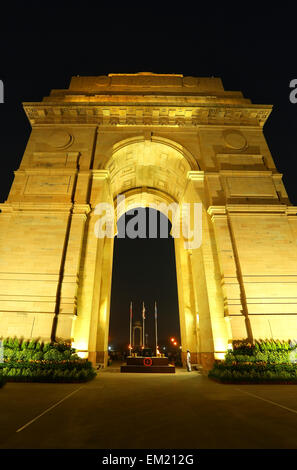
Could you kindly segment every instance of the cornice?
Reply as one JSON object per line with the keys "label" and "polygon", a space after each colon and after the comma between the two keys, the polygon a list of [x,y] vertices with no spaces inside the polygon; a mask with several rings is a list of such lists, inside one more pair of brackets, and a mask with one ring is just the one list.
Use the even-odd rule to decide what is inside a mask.
{"label": "cornice", "polygon": [[231,213],[239,215],[245,215],[250,214],[254,216],[257,215],[265,215],[263,214],[278,215],[282,214],[285,215],[290,215],[288,214],[296,215],[297,211],[297,208],[294,209],[290,208],[286,205],[272,204],[267,205],[261,204],[250,205],[248,204],[229,204],[225,206],[209,206],[207,211],[213,220],[218,217],[226,216]]}
{"label": "cornice", "polygon": [[102,180],[109,180],[110,176],[110,172],[108,170],[102,169],[104,170],[98,169],[93,169],[92,168],[91,173],[93,179]]}
{"label": "cornice", "polygon": [[288,206],[286,211],[287,215],[292,216],[297,216],[297,206]]}
{"label": "cornice", "polygon": [[23,104],[25,112],[32,126],[40,124],[92,124],[108,126],[156,126],[189,127],[204,125],[231,125],[254,126],[263,126],[272,110],[272,105],[260,105],[222,104],[214,103],[210,104],[188,105],[188,103],[171,105],[166,104],[137,104],[113,105],[104,103],[100,104],[82,103],[28,103]]}
{"label": "cornice", "polygon": [[19,213],[21,212],[26,214],[31,213],[60,213],[69,214],[70,212],[75,215],[87,215],[90,211],[90,204],[70,203],[51,203],[29,202],[21,202],[6,202],[0,204],[0,209],[2,213]]}
{"label": "cornice", "polygon": [[248,204],[227,204],[226,209],[228,213],[254,213],[254,214],[258,213],[263,214],[263,213],[278,214],[283,213],[281,214],[286,214],[288,205],[282,204],[284,205],[278,204],[256,204],[252,205]]}
{"label": "cornice", "polygon": [[192,171],[194,170],[187,172],[187,178],[192,181],[199,182],[204,182],[204,171]]}

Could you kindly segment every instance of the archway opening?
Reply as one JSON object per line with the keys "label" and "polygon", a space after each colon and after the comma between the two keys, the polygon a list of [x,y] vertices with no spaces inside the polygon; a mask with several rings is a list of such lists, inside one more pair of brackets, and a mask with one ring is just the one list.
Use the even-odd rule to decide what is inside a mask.
{"label": "archway opening", "polygon": [[[155,301],[157,308],[157,320],[158,344],[160,353],[166,354],[175,365],[180,365],[181,349],[181,341],[178,300],[176,268],[174,240],[170,234],[171,224],[167,217],[159,211],[151,208],[139,207],[122,215],[118,221],[118,231],[114,241],[114,248],[112,280],[108,347],[110,362],[124,360],[129,351],[130,335],[130,305],[132,301],[132,325],[138,325],[143,326],[143,304],[145,308],[144,333],[141,331],[146,348],[151,348],[154,356],[156,349],[155,322]],[[139,225],[134,225],[135,233],[139,235],[131,239],[131,225],[136,214],[138,220],[145,221],[145,232],[139,233]],[[141,345],[139,328],[135,336],[138,342],[134,346]]]}

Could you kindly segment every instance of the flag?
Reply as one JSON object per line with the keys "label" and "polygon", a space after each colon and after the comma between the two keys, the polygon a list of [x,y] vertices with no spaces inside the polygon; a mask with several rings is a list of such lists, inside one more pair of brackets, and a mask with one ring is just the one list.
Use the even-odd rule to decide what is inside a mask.
{"label": "flag", "polygon": [[142,318],[145,319],[146,317],[145,316],[145,312],[144,301],[143,303],[142,314]]}
{"label": "flag", "polygon": [[131,356],[132,348],[132,300],[130,303],[130,342],[129,346],[130,354]]}
{"label": "flag", "polygon": [[155,333],[156,349],[156,356],[158,356],[160,354],[158,348],[158,342],[157,325],[157,304],[155,300]]}

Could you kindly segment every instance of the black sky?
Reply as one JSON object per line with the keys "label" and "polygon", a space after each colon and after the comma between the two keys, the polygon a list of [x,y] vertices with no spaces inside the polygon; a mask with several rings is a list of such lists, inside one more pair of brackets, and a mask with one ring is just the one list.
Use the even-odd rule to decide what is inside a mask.
{"label": "black sky", "polygon": [[[54,88],[67,88],[72,75],[101,75],[113,72],[130,73],[145,71],[160,73],[179,73],[192,76],[221,76],[226,90],[242,91],[253,103],[274,105],[274,109],[264,128],[264,133],[278,170],[283,174],[283,179],[292,203],[297,205],[296,168],[297,146],[297,106],[289,102],[289,82],[297,76],[296,45],[296,13],[291,4],[289,8],[269,5],[269,9],[252,8],[244,1],[231,8],[225,1],[218,8],[215,3],[206,7],[198,2],[172,3],[139,2],[136,6],[114,3],[110,8],[102,7],[102,3],[85,1],[77,3],[62,2],[29,2],[1,5],[0,56],[0,77],[5,87],[5,103],[0,105],[0,202],[6,200],[13,178],[13,171],[18,168],[30,133],[30,127],[20,104],[25,101],[39,101]],[[170,241],[165,248],[164,240],[154,241],[155,246],[143,245],[144,240],[129,241],[122,249],[119,242],[115,244],[115,251],[119,250],[119,263],[114,272],[122,284],[120,295],[112,298],[112,311],[122,312],[130,301],[132,287],[135,308],[140,314],[141,303],[144,299],[151,312],[156,295],[162,311],[168,303],[167,287],[172,290],[172,298],[168,310],[176,309],[176,289],[172,275],[172,254],[163,259],[170,248]],[[129,256],[131,242],[136,253],[133,264]],[[163,289],[164,279],[169,280]],[[164,260],[156,267],[157,260]]]}

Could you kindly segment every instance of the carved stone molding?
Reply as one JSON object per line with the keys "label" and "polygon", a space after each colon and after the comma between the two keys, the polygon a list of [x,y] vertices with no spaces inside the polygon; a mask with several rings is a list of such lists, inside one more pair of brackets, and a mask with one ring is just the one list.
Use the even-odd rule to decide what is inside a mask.
{"label": "carved stone molding", "polygon": [[209,106],[176,106],[172,107],[168,106],[122,106],[78,104],[75,105],[66,103],[60,105],[44,103],[24,103],[24,108],[29,120],[32,125],[45,124],[69,124],[74,123],[103,125],[110,126],[159,126],[190,127],[207,124],[222,125],[263,126],[267,119],[271,111],[271,106],[254,105],[240,106],[242,105],[226,106],[217,105]]}

